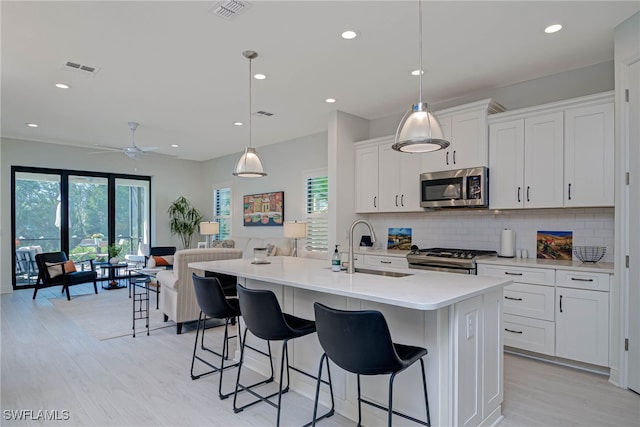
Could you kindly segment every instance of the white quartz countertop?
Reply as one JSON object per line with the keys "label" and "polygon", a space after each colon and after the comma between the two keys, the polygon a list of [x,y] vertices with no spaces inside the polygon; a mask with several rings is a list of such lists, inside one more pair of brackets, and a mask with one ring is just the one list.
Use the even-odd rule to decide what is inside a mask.
{"label": "white quartz countertop", "polygon": [[478,295],[502,288],[512,282],[507,279],[406,269],[387,269],[391,271],[410,273],[411,275],[403,277],[391,277],[362,273],[348,274],[344,271],[332,272],[328,261],[296,257],[269,257],[270,264],[252,265],[251,260],[239,259],[188,263],[190,268],[226,274],[320,292],[371,301],[419,310],[437,310]]}
{"label": "white quartz countertop", "polygon": [[510,258],[490,257],[477,260],[477,264],[483,264],[500,265],[516,267],[541,268],[568,269],[580,271],[591,272],[614,274],[614,264],[605,262],[591,263],[583,263],[579,261],[567,261],[551,260],[532,258]]}

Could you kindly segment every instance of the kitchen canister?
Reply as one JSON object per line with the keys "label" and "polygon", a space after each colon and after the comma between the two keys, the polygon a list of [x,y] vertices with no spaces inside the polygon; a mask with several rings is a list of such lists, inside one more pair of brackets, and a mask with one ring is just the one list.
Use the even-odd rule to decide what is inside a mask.
{"label": "kitchen canister", "polygon": [[506,258],[513,258],[515,255],[515,234],[513,230],[509,229],[504,229],[501,231],[500,242],[500,250],[498,256]]}

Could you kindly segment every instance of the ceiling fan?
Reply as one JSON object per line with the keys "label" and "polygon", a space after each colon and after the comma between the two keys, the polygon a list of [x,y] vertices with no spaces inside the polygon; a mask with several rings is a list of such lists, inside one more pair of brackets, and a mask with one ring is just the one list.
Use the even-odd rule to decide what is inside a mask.
{"label": "ceiling fan", "polygon": [[[135,132],[140,123],[134,122],[128,122],[128,126],[131,131],[131,145],[126,147],[122,147],[100,146],[99,147],[107,149],[110,151],[118,151],[123,153],[130,158],[136,160],[142,155],[146,155],[151,154],[155,156],[171,157],[175,157],[175,156],[159,153],[154,153],[155,150],[158,150],[158,147],[140,147],[136,145],[135,140]],[[91,154],[104,153],[102,152],[96,152]]]}

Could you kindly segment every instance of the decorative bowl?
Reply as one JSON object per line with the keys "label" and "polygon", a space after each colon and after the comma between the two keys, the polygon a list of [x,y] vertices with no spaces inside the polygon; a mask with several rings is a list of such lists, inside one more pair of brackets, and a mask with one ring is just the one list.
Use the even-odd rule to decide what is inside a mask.
{"label": "decorative bowl", "polygon": [[606,247],[598,246],[573,246],[573,253],[577,259],[584,263],[595,263],[601,260],[605,256],[606,252]]}

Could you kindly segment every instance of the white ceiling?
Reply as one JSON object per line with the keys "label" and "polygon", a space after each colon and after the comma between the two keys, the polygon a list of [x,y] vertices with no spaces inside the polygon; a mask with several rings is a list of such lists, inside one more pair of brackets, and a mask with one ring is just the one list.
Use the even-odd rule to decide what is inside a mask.
{"label": "white ceiling", "polygon": [[[234,126],[233,121],[249,121],[248,61],[241,52],[250,48],[260,54],[253,62],[253,71],[267,74],[267,80],[253,80],[253,109],[275,113],[270,119],[253,115],[253,145],[257,147],[327,130],[328,113],[336,109],[372,120],[402,112],[418,99],[418,79],[408,73],[418,67],[418,1],[276,1],[256,0],[240,15],[227,21],[209,12],[216,1],[109,1],[30,1],[1,1],[2,34],[1,69],[1,135],[5,137],[91,147],[97,145],[124,147],[130,144],[129,121],[141,122],[135,136],[138,146],[158,146],[160,152],[194,160],[205,160],[240,151],[249,143],[248,126]],[[500,87],[613,59],[613,28],[640,9],[640,1],[442,1],[424,2],[424,100],[431,103],[459,97],[471,92]],[[100,68],[94,76],[64,69],[67,60]],[[339,37],[343,30],[356,28],[361,36],[348,42]],[[565,28],[552,36],[543,33],[544,26],[560,22]],[[72,84],[70,91],[54,88],[56,81]],[[27,128],[26,122],[39,123],[40,128]],[[326,97],[337,98],[336,104],[324,103]]]}

